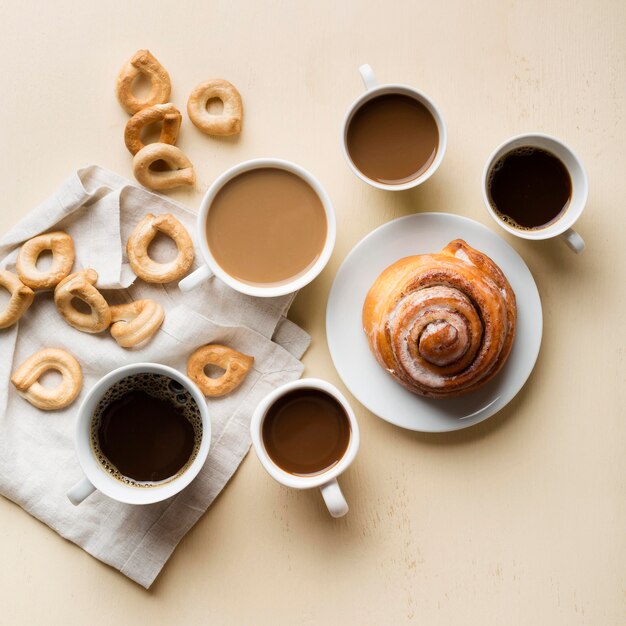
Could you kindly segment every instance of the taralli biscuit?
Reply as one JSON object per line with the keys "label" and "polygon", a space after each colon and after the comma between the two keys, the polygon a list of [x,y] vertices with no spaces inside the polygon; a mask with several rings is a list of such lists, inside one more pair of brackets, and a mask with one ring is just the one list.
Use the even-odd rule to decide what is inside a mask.
{"label": "taralli biscuit", "polygon": [[[233,391],[242,383],[253,364],[254,358],[222,345],[210,344],[201,347],[194,351],[188,360],[187,371],[188,375],[198,386],[205,396],[216,397],[225,395]],[[217,378],[211,378],[204,372],[207,365],[215,365],[225,370],[224,374]]]}
{"label": "taralli biscuit", "polygon": [[[133,171],[137,181],[146,187],[153,190],[167,190],[179,186],[189,185],[194,186],[196,178],[193,165],[184,153],[175,146],[163,143],[153,143],[143,147],[133,158]],[[160,160],[164,161],[170,169],[162,171],[151,170],[151,165]]]}
{"label": "taralli biscuit", "polygon": [[0,286],[7,290],[10,294],[10,299],[4,309],[0,311],[0,329],[7,328],[15,324],[32,304],[34,297],[34,292],[28,286],[24,285],[16,275],[6,270],[0,270]]}
{"label": "taralli biscuit", "polygon": [[[238,134],[241,130],[243,111],[242,99],[236,88],[228,81],[221,79],[211,79],[200,84],[194,89],[188,99],[187,108],[188,114],[193,124],[205,134],[225,136]],[[219,114],[208,113],[207,106],[210,99],[219,99],[223,104],[223,111]]]}
{"label": "taralli biscuit", "polygon": [[176,143],[182,119],[180,111],[172,103],[157,104],[145,109],[138,111],[126,124],[124,136],[125,144],[133,156],[142,149],[145,145],[141,139],[142,130],[148,125],[158,122],[162,123],[160,135],[159,139],[159,143],[172,145]]}
{"label": "taralli biscuit", "polygon": [[[72,355],[62,349],[49,348],[38,351],[28,358],[13,374],[11,381],[16,388],[18,393],[34,406],[43,410],[53,410],[65,408],[75,400],[81,389],[83,377],[80,365]],[[62,381],[54,388],[48,388],[38,382],[42,375],[49,370],[56,370],[62,375]]]}
{"label": "taralli biscuit", "polygon": [[[81,331],[88,333],[100,333],[109,327],[111,320],[111,313],[110,308],[105,299],[94,285],[97,281],[98,275],[94,269],[85,269],[69,276],[58,284],[54,293],[54,300],[57,308],[68,324]],[[74,298],[81,300],[91,309],[89,314],[77,311],[71,303]]]}
{"label": "taralli biscuit", "polygon": [[[154,105],[169,102],[171,90],[171,82],[168,72],[148,50],[139,50],[133,56],[123,67],[118,75],[116,87],[117,96],[122,106],[131,116],[141,110]],[[140,74],[144,74],[149,80],[151,84],[150,94],[142,99],[137,98],[132,92],[132,87],[135,80]]]}
{"label": "taralli biscuit", "polygon": [[[33,289],[43,289],[55,287],[59,282],[70,274],[75,258],[74,245],[71,236],[61,230],[37,236],[24,243],[19,252],[16,264],[17,275],[24,284]],[[52,255],[52,264],[47,270],[42,271],[37,268],[37,260],[44,251],[50,251]]]}
{"label": "taralli biscuit", "polygon": [[[156,216],[148,213],[137,225],[131,234],[127,242],[127,255],[132,269],[138,277],[149,283],[168,283],[181,278],[189,271],[194,259],[194,250],[192,240],[184,226],[171,214],[163,214]],[[178,253],[175,259],[166,263],[159,263],[150,258],[147,250],[159,231],[172,239],[177,247]]]}
{"label": "taralli biscuit", "polygon": [[134,347],[150,339],[159,329],[164,319],[164,311],[162,306],[153,300],[147,299],[110,307],[112,323],[110,333],[120,346],[124,348]]}

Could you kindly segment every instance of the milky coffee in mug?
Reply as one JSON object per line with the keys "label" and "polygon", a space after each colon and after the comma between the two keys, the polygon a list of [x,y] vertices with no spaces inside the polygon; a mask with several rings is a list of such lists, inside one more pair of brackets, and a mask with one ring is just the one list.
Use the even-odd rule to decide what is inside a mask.
{"label": "milky coffee in mug", "polygon": [[215,261],[229,275],[241,282],[259,286],[285,284],[308,272],[318,260],[325,246],[328,228],[325,210],[318,194],[304,179],[290,171],[276,167],[262,167],[242,172],[224,184],[212,201],[206,221],[206,241]]}

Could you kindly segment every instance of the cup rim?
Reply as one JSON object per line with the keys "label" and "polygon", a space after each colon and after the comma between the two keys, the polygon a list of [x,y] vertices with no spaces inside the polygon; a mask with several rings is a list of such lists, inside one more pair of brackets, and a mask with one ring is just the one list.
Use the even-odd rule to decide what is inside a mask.
{"label": "cup rim", "polygon": [[[292,293],[307,285],[320,274],[328,262],[333,251],[336,237],[336,219],[333,206],[328,194],[317,178],[306,169],[289,160],[269,157],[262,157],[247,160],[234,165],[221,174],[209,187],[200,204],[197,219],[197,239],[204,262],[218,278],[238,292],[257,297],[276,297]],[[308,271],[289,282],[275,286],[262,286],[252,285],[235,279],[222,269],[211,253],[205,235],[205,226],[211,202],[226,183],[244,172],[266,167],[286,170],[298,176],[312,187],[321,201],[327,221],[327,233],[325,242],[319,257]]]}
{"label": "cup rim", "polygon": [[[512,136],[499,144],[490,154],[483,169],[482,180],[482,194],[484,203],[488,213],[497,224],[509,233],[521,238],[529,240],[543,240],[555,237],[563,233],[572,227],[580,217],[585,209],[588,197],[588,177],[582,161],[576,152],[567,144],[553,135],[539,132],[528,132]],[[566,153],[576,165],[578,169],[579,187],[577,193],[577,200],[575,208],[571,202],[561,217],[554,222],[544,227],[533,230],[527,230],[517,229],[505,223],[494,210],[489,200],[487,185],[489,173],[494,163],[513,147],[513,144],[523,141],[533,145],[537,139],[554,147],[555,156],[563,161],[558,152],[560,151]],[[574,175],[569,166],[564,162],[572,181],[574,181]],[[550,149],[540,145],[539,148]]]}
{"label": "cup rim", "polygon": [[[77,413],[74,444],[79,463],[85,476],[95,488],[114,500],[129,504],[149,504],[159,502],[175,495],[191,483],[201,470],[207,458],[211,442],[211,421],[205,398],[199,388],[187,377],[174,368],[156,363],[142,362],[122,366],[113,370],[98,380],[83,400]],[[100,464],[93,453],[89,436],[89,429],[94,408],[99,400],[113,384],[129,376],[140,373],[155,373],[167,376],[182,384],[191,394],[199,409],[202,420],[202,437],[199,449],[195,458],[186,470],[179,476],[160,485],[144,488],[127,485],[109,475]]]}
{"label": "cup rim", "polygon": [[[299,489],[310,489],[322,486],[336,478],[346,470],[353,461],[358,451],[360,443],[360,437],[358,425],[354,411],[343,394],[332,384],[324,380],[316,378],[303,378],[280,386],[265,396],[257,406],[252,417],[250,428],[252,443],[258,458],[265,469],[277,482],[289,487]],[[297,476],[289,473],[279,467],[271,460],[264,446],[262,435],[262,425],[269,409],[277,400],[293,390],[304,388],[318,389],[327,393],[333,397],[342,405],[350,421],[351,433],[349,445],[345,453],[339,461],[329,469],[321,473],[310,476]]]}
{"label": "cup rim", "polygon": [[[411,189],[425,182],[435,173],[442,163],[447,147],[447,128],[441,110],[430,97],[421,91],[411,86],[398,83],[386,83],[367,90],[355,99],[348,108],[344,116],[341,132],[341,139],[344,156],[350,168],[356,176],[373,187],[383,190],[396,191]],[[411,96],[427,107],[436,122],[439,135],[439,143],[435,158],[428,169],[416,178],[401,184],[386,184],[371,179],[363,174],[352,161],[347,146],[347,134],[350,123],[355,113],[368,101],[378,96],[388,93],[398,93]]]}

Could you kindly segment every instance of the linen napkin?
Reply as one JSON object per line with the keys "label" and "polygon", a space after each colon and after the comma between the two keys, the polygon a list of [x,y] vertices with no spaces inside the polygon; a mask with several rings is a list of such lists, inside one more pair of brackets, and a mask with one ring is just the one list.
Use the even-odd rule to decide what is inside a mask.
{"label": "linen napkin", "polygon": [[[256,404],[273,388],[300,377],[304,366],[298,361],[308,346],[311,337],[284,317],[294,296],[264,299],[241,295],[214,278],[190,293],[182,294],[175,283],[164,285],[147,284],[135,277],[125,256],[125,242],[136,223],[147,213],[173,213],[188,230],[195,242],[195,215],[178,204],[136,186],[116,174],[94,165],[75,172],[59,189],[0,240],[0,267],[13,271],[19,246],[26,240],[47,230],[64,230],[73,237],[76,250],[75,270],[91,266],[100,274],[97,285],[111,304],[149,298],[159,301],[166,311],[163,326],[144,348],[123,350],[107,332],[96,335],[85,334],[69,326],[56,310],[51,291],[37,294],[34,303],[16,326],[0,331],[0,493],[100,560],[105,562],[148,589],[178,543],[222,490],[249,449],[249,421]],[[121,504],[96,492],[76,508],[68,501],[64,493],[83,476],[75,454],[73,438],[76,412],[85,394],[99,378],[117,367],[131,362],[152,361],[169,365],[185,373],[187,358],[196,347],[216,341],[255,357],[254,366],[240,387],[230,395],[207,401],[212,423],[212,441],[207,462],[196,479],[178,495],[161,503],[143,506]],[[44,347],[61,347],[72,353],[83,367],[84,386],[76,402],[62,411],[42,412],[17,395],[9,380],[12,372],[31,354]],[[169,251],[170,242],[157,240],[150,252],[157,260]],[[201,262],[197,245],[195,267]]]}

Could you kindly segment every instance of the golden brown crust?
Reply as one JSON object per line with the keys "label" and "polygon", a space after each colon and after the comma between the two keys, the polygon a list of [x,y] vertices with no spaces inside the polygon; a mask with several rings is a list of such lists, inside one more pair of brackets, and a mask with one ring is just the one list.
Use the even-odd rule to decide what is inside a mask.
{"label": "golden brown crust", "polygon": [[127,122],[124,135],[125,145],[133,156],[142,149],[145,145],[141,139],[141,134],[143,130],[147,125],[158,122],[162,123],[160,135],[159,139],[159,143],[172,145],[176,143],[182,119],[180,111],[171,103],[157,104],[139,111]]}
{"label": "golden brown crust", "polygon": [[[90,333],[98,333],[108,328],[111,321],[111,313],[109,305],[95,286],[98,278],[97,272],[92,269],[85,269],[70,275],[61,281],[55,289],[54,300],[57,308],[68,324],[83,332]],[[81,300],[91,308],[90,313],[82,313],[75,309],[72,303],[73,298]]]}
{"label": "golden brown crust", "polygon": [[[196,180],[194,166],[187,157],[178,147],[163,143],[153,143],[145,146],[135,154],[133,161],[133,171],[137,181],[146,187],[155,190],[167,190],[179,186],[189,185],[193,186]],[[170,169],[162,171],[153,170],[150,166],[157,161],[165,161]]]}
{"label": "golden brown crust", "polygon": [[[127,255],[132,269],[138,277],[149,283],[168,283],[183,277],[189,271],[194,259],[194,250],[192,240],[184,226],[171,214],[161,214],[157,216],[148,213],[137,225],[131,234],[127,242]],[[177,258],[166,263],[159,263],[151,259],[148,254],[148,247],[159,232],[168,236],[175,242],[178,252]]]}
{"label": "golden brown crust", "polygon": [[34,293],[32,289],[22,283],[18,276],[6,270],[0,270],[0,286],[7,290],[10,294],[10,299],[3,311],[0,311],[0,329],[7,328],[15,324],[32,304],[34,297]]}
{"label": "golden brown crust", "polygon": [[[43,410],[55,410],[67,407],[75,400],[82,387],[82,372],[79,362],[70,354],[63,349],[47,348],[39,351],[29,357],[12,375],[11,381],[16,388],[19,394],[36,407]],[[45,387],[38,382],[41,376],[48,370],[56,370],[62,375],[62,381],[54,388]]]}
{"label": "golden brown crust", "polygon": [[[226,136],[240,134],[243,114],[242,99],[237,89],[228,81],[221,79],[210,79],[196,86],[188,98],[187,109],[189,117],[194,125],[203,132],[210,135]],[[217,98],[223,102],[223,111],[219,114],[208,113],[207,106],[209,100]]]}
{"label": "golden brown crust", "polygon": [[[24,284],[33,289],[43,289],[55,287],[59,282],[70,274],[75,258],[74,245],[71,236],[61,231],[56,231],[37,236],[24,243],[19,252],[16,264],[16,270],[20,279]],[[38,270],[36,265],[40,254],[48,249],[52,254],[52,265],[45,271]]]}
{"label": "golden brown crust", "polygon": [[[171,90],[171,82],[168,72],[148,50],[139,50],[123,66],[117,78],[116,89],[118,99],[123,108],[132,116],[141,110],[154,105],[169,102]],[[149,80],[151,84],[150,93],[143,99],[137,98],[132,92],[132,84],[140,74],[144,74]]]}
{"label": "golden brown crust", "polygon": [[164,319],[164,310],[160,304],[150,299],[145,299],[110,307],[112,322],[110,333],[120,346],[126,348],[134,347],[150,339],[159,329]]}
{"label": "golden brown crust", "polygon": [[[223,345],[215,344],[209,344],[199,348],[189,357],[187,371],[188,375],[198,386],[205,396],[216,397],[225,395],[233,391],[242,383],[253,364],[254,358]],[[204,372],[206,365],[215,365],[225,370],[224,374],[218,378],[211,378]]]}
{"label": "golden brown crust", "polygon": [[516,309],[515,296],[504,274],[490,258],[459,240],[454,240],[438,254],[418,255],[401,259],[386,269],[373,284],[364,302],[362,322],[372,353],[386,371],[413,393],[430,397],[450,397],[474,391],[498,373],[508,358],[516,331]]}

